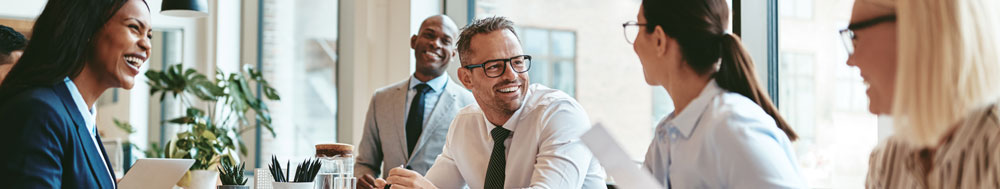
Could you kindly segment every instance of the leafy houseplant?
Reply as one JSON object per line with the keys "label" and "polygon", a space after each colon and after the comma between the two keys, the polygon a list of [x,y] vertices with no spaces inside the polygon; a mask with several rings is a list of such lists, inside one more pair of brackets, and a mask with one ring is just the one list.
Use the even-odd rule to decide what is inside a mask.
{"label": "leafy houseplant", "polygon": [[[185,110],[185,115],[167,121],[171,123],[187,127],[181,132],[177,133],[176,138],[163,146],[165,158],[175,158],[194,159],[195,161],[190,170],[214,170],[214,166],[221,161],[236,162],[239,156],[233,154],[238,150],[241,154],[246,155],[246,148],[244,142],[237,136],[254,128],[247,116],[252,116],[256,122],[268,130],[275,137],[271,124],[271,117],[264,100],[281,100],[276,90],[270,86],[263,76],[261,72],[248,66],[241,73],[228,73],[216,72],[214,80],[210,80],[205,76],[190,68],[184,69],[179,63],[162,71],[146,71],[145,76],[149,79],[150,91],[152,96],[159,94],[161,103],[168,94],[180,101]],[[251,88],[250,81],[258,83],[263,95],[258,97]],[[198,107],[192,98],[198,99],[207,110]]]}
{"label": "leafy houseplant", "polygon": [[245,165],[244,163],[240,163],[239,167],[237,167],[227,161],[222,161],[220,168],[219,166],[220,178],[223,185],[219,186],[218,185],[218,189],[247,189],[250,187],[245,185],[247,180],[248,179],[244,177]]}

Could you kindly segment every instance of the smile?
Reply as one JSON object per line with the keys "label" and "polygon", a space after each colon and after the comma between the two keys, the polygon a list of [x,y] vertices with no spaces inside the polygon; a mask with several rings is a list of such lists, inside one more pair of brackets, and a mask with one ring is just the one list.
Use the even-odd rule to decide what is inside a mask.
{"label": "smile", "polygon": [[134,73],[138,73],[139,70],[143,62],[145,62],[145,57],[131,54],[127,55],[124,55],[123,59],[124,59],[128,66],[132,69]]}
{"label": "smile", "polygon": [[435,57],[442,58],[444,58],[444,56],[434,52],[430,51],[426,51],[425,54]]}
{"label": "smile", "polygon": [[131,65],[138,67],[139,67],[142,62],[144,62],[143,58],[131,55],[125,55],[124,57],[125,61]]}
{"label": "smile", "polygon": [[510,93],[518,91],[519,88],[515,86],[515,87],[502,88],[497,90],[497,92],[504,93]]}

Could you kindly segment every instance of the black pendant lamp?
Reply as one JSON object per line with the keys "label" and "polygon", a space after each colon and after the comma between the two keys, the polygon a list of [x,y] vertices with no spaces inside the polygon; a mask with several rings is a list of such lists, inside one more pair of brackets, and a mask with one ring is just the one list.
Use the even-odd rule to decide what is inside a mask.
{"label": "black pendant lamp", "polygon": [[161,6],[161,14],[170,16],[183,17],[204,17],[208,15],[206,0],[163,0]]}

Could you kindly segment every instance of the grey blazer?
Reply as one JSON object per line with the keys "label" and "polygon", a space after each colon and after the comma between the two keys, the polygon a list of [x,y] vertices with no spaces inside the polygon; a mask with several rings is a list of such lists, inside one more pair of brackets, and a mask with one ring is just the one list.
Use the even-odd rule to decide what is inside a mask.
{"label": "grey blazer", "polygon": [[405,130],[405,104],[409,78],[408,79],[377,90],[372,98],[367,112],[362,139],[358,149],[354,171],[355,176],[360,177],[366,174],[378,178],[381,173],[387,175],[389,170],[403,165],[421,174],[425,174],[442,150],[450,124],[460,109],[475,102],[473,95],[466,89],[449,79],[437,103],[431,112],[423,131],[412,154],[407,154],[407,144]]}

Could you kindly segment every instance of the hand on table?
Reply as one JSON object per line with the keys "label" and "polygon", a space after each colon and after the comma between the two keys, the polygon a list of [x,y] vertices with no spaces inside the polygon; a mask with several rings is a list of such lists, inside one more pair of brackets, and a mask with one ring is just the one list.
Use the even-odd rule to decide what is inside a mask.
{"label": "hand on table", "polygon": [[394,168],[390,170],[388,178],[384,180],[382,179],[375,179],[375,186],[380,189],[386,185],[391,183],[391,189],[436,189],[436,187],[428,180],[418,173],[414,171],[409,170],[402,168]]}
{"label": "hand on table", "polygon": [[357,189],[381,189],[381,187],[376,188],[375,178],[374,178],[370,175],[366,174],[362,176],[357,178],[358,180],[356,184]]}

